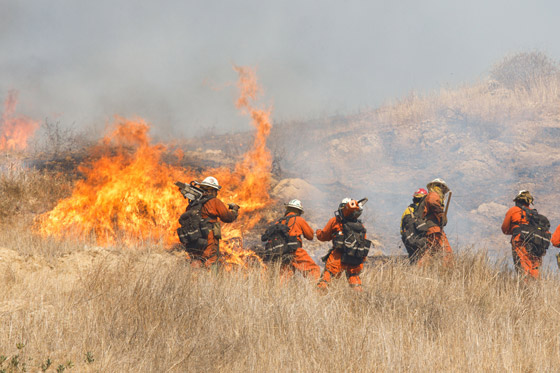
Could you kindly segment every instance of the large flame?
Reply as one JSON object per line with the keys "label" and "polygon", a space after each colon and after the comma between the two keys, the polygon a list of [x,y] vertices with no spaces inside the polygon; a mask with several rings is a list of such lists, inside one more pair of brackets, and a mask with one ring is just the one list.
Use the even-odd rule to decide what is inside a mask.
{"label": "large flame", "polygon": [[239,75],[239,86],[241,93],[237,106],[250,114],[257,131],[253,145],[233,170],[226,168],[206,170],[203,175],[162,162],[162,155],[170,149],[163,144],[151,145],[148,133],[149,127],[143,120],[129,120],[117,118],[112,132],[106,136],[93,151],[93,162],[80,166],[79,170],[85,177],[78,182],[71,196],[59,202],[55,208],[38,219],[37,229],[43,235],[59,237],[69,236],[83,238],[93,237],[100,245],[110,245],[119,242],[134,244],[147,240],[161,241],[168,245],[177,243],[176,231],[180,214],[184,211],[185,205],[173,183],[178,180],[188,181],[211,175],[217,178],[223,187],[218,197],[225,202],[235,202],[241,206],[239,218],[232,224],[223,225],[222,233],[223,239],[220,248],[222,257],[226,264],[246,265],[255,255],[252,251],[243,249],[243,233],[255,226],[262,217],[260,211],[271,202],[268,192],[270,187],[271,155],[265,144],[271,128],[270,110],[254,109],[253,104],[259,91],[254,71],[246,68],[235,68]]}
{"label": "large flame", "polygon": [[32,137],[39,126],[38,122],[24,116],[16,116],[15,112],[17,104],[17,92],[11,91],[5,101],[4,106],[4,112],[2,113],[0,125],[0,151],[7,150],[21,150],[26,149],[29,138]]}
{"label": "large flame", "polygon": [[172,232],[177,215],[182,212],[173,183],[186,177],[185,173],[162,162],[161,157],[165,147],[160,145],[152,146],[148,135],[148,125],[141,120],[130,121],[117,117],[116,128],[92,151],[101,157],[92,163],[80,166],[79,170],[84,176],[83,180],[78,181],[71,196],[59,202],[57,206],[40,219],[40,230],[42,234],[60,237],[71,235],[83,238],[91,236],[101,245],[113,244],[120,240],[130,243],[151,239],[172,243]]}

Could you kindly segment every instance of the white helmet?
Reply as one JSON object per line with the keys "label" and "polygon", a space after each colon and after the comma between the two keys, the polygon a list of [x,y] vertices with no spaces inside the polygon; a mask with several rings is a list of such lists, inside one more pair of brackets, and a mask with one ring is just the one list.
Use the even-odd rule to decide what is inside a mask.
{"label": "white helmet", "polygon": [[429,183],[427,185],[428,190],[432,188],[433,186],[438,185],[438,184],[442,186],[444,190],[444,194],[448,192],[450,190],[447,184],[444,180],[440,178],[436,178]]}
{"label": "white helmet", "polygon": [[292,199],[294,200],[291,200],[284,206],[289,207],[297,209],[303,212],[303,208],[300,200],[296,199]]}
{"label": "white helmet", "polygon": [[211,176],[207,177],[201,182],[197,184],[208,187],[218,190],[222,189],[218,182],[217,179]]}

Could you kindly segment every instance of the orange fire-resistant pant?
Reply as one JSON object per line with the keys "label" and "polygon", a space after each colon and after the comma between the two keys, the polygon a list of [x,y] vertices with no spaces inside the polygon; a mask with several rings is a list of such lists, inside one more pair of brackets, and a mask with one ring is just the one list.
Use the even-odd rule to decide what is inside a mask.
{"label": "orange fire-resistant pant", "polygon": [[349,285],[356,290],[361,291],[362,289],[362,282],[359,275],[363,269],[363,263],[359,265],[349,265],[341,263],[342,253],[341,249],[334,249],[328,256],[322,276],[317,286],[322,289],[326,289],[334,276],[334,278],[340,277],[343,271],[345,272]]}
{"label": "orange fire-resistant pant", "polygon": [[191,260],[191,266],[195,268],[199,268],[203,267],[210,268],[215,264],[218,264],[219,256],[219,240],[215,239],[212,231],[210,231],[208,235],[208,243],[205,249],[200,254],[192,253],[188,253]]}
{"label": "orange fire-resistant pant", "polygon": [[453,252],[451,248],[445,233],[441,231],[429,234],[426,236],[427,240],[427,246],[425,250],[421,253],[419,258],[417,262],[419,266],[426,265],[431,262],[433,258],[438,256],[443,258],[443,262],[445,266],[451,266],[453,259]]}
{"label": "orange fire-resistant pant", "polygon": [[282,265],[281,271],[283,275],[287,278],[291,277],[297,271],[308,277],[318,280],[320,276],[320,268],[303,248],[299,248],[294,252],[293,259],[289,263]]}
{"label": "orange fire-resistant pant", "polygon": [[533,278],[538,278],[540,273],[540,268],[542,264],[542,257],[535,256],[528,252],[526,247],[521,240],[519,234],[513,239],[512,246],[512,253],[514,265],[517,271]]}

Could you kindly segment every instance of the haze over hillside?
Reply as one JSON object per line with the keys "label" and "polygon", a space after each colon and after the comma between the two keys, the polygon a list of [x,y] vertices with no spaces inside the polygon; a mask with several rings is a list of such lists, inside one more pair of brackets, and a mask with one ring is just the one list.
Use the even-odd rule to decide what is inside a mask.
{"label": "haze over hillside", "polygon": [[499,256],[509,253],[508,239],[500,230],[503,217],[517,191],[524,188],[530,189],[536,197],[535,207],[548,216],[554,228],[560,223],[557,185],[560,168],[560,154],[558,141],[560,133],[560,85],[558,63],[541,53],[521,53],[507,58],[495,65],[489,78],[454,89],[444,89],[425,96],[410,95],[389,105],[355,115],[326,117],[310,121],[285,123],[274,130],[272,147],[280,158],[282,167],[325,191],[320,198],[309,197],[307,201],[314,207],[328,213],[335,208],[342,192],[356,197],[369,196],[366,218],[385,245],[384,249],[391,253],[398,253],[400,216],[410,201],[412,192],[437,176],[445,179],[454,191],[447,230],[452,246],[462,248],[472,245],[477,248],[487,248]]}

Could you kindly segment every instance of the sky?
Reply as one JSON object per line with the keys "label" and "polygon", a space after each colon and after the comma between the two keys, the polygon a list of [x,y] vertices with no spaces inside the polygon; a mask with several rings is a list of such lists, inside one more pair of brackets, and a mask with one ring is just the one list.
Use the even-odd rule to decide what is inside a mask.
{"label": "sky", "polygon": [[273,107],[273,121],[302,120],[340,114],[350,114],[374,108],[415,91],[421,93],[475,81],[486,76],[492,65],[510,53],[538,50],[560,60],[560,44],[556,40],[560,32],[560,3],[553,1],[478,0],[466,1],[310,1],[302,0],[266,1],[248,0],[226,1],[152,1],[0,0],[0,100],[11,90],[19,91],[19,112],[38,120],[50,119],[74,127],[104,126],[116,115],[127,117],[139,116],[151,123],[155,132],[170,138],[250,129],[250,121],[235,108],[236,76],[233,65],[255,67],[264,93],[262,104]]}

